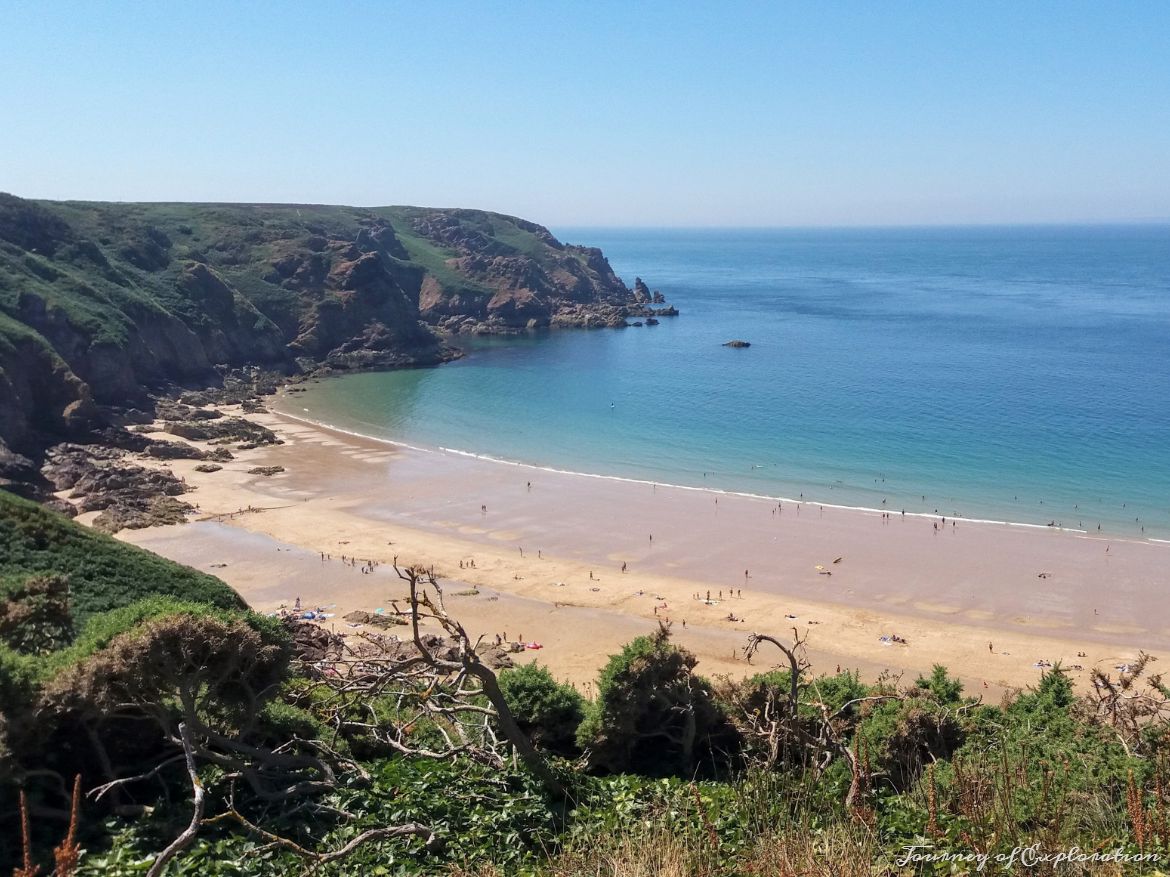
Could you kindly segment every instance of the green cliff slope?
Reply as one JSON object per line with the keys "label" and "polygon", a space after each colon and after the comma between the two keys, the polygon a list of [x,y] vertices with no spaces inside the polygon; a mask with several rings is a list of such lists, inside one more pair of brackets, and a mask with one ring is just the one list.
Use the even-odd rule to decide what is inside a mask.
{"label": "green cliff slope", "polygon": [[561,244],[545,228],[519,219],[480,211],[399,207],[371,209],[309,205],[153,204],[31,201],[0,193],[0,440],[17,450],[39,447],[41,436],[79,434],[100,419],[100,405],[141,401],[145,387],[168,382],[196,383],[213,379],[222,368],[257,365],[291,372],[325,364],[335,368],[368,368],[437,363],[458,354],[433,331],[505,331],[554,325],[622,325],[628,309],[645,303],[616,276],[599,250]]}

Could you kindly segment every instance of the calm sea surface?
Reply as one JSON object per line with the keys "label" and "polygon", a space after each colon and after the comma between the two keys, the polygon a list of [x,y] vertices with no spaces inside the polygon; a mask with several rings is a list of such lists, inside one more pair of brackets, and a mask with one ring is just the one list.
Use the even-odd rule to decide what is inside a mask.
{"label": "calm sea surface", "polygon": [[[566,331],[519,339],[468,340],[470,356],[440,368],[350,376],[321,382],[289,403],[294,413],[365,434],[561,469],[831,503],[1071,527],[1137,537],[1170,538],[1170,226],[736,231],[556,230],[562,240],[601,246],[627,284],[640,275],[683,312],[657,326],[607,331]],[[722,341],[748,339],[751,349],[728,349]]]}

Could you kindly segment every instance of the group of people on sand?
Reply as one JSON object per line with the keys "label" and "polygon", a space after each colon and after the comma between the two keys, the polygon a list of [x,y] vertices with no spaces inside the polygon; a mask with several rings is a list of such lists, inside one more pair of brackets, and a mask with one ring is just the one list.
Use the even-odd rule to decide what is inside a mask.
{"label": "group of people on sand", "polygon": [[[742,589],[728,589],[728,598],[742,598]],[[706,592],[705,602],[711,605],[712,601],[711,591],[708,588]],[[695,592],[691,597],[695,600],[704,600],[700,592]],[[717,599],[720,600],[724,599],[723,591],[721,588],[717,593]]]}
{"label": "group of people on sand", "polygon": [[[345,565],[353,568],[357,568],[363,574],[372,574],[376,568],[380,565],[379,561],[367,559],[359,559],[355,557],[341,554],[340,561]],[[319,551],[321,562],[332,561],[332,554]]]}
{"label": "group of people on sand", "polygon": [[324,620],[333,617],[331,614],[327,613],[325,607],[316,607],[309,609],[303,608],[301,596],[297,596],[291,611],[282,603],[274,615],[283,619],[293,618],[302,620],[317,621]]}

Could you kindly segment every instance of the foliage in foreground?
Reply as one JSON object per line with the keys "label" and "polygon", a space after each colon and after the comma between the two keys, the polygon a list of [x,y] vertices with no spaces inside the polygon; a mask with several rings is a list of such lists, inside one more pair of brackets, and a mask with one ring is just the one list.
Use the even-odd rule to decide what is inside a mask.
{"label": "foliage in foreground", "polygon": [[[407,569],[413,612],[400,641],[373,634],[332,645],[327,659],[298,660],[283,625],[237,609],[155,595],[95,614],[73,630],[69,582],[48,569],[10,589],[0,609],[0,749],[0,871],[48,864],[56,849],[59,874],[279,875],[311,868],[315,873],[532,875],[949,874],[975,870],[971,863],[904,861],[908,847],[925,857],[962,853],[987,858],[983,873],[1019,873],[1019,849],[1170,856],[1170,693],[1146,656],[1114,677],[1098,671],[1090,694],[1078,696],[1059,667],[996,706],[968,697],[942,666],[908,686],[893,678],[866,684],[853,672],[814,677],[798,643],[756,635],[745,651],[776,645],[786,666],[743,680],[707,680],[665,629],[630,643],[605,666],[592,704],[535,665],[494,676],[481,665],[464,631],[443,609],[441,588],[425,570]],[[1030,867],[1033,874],[1149,874],[1154,864],[1089,861]],[[423,618],[452,634],[444,646],[419,629]],[[166,592],[168,583],[144,579],[134,592]]]}

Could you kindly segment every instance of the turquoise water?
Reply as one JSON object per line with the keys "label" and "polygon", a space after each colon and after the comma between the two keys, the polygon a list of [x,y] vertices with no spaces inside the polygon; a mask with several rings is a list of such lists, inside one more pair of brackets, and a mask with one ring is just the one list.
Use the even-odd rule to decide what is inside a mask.
{"label": "turquoise water", "polygon": [[[641,275],[684,313],[655,327],[550,333],[528,338],[471,340],[467,358],[440,368],[342,377],[322,382],[290,403],[293,413],[353,430],[422,446],[449,448],[554,468],[860,506],[1064,526],[1138,537],[1170,538],[1170,227],[1166,226],[777,231],[558,230],[561,239],[601,246],[627,283]],[[732,337],[752,342],[745,351],[720,346]]]}

